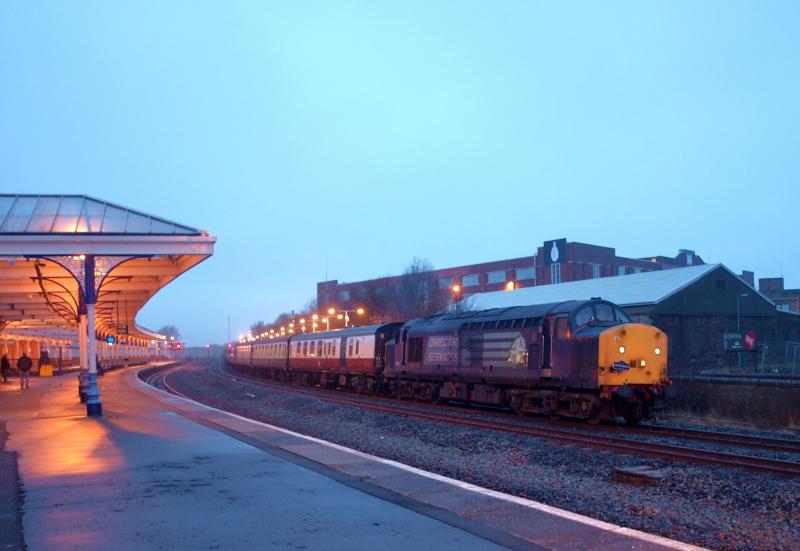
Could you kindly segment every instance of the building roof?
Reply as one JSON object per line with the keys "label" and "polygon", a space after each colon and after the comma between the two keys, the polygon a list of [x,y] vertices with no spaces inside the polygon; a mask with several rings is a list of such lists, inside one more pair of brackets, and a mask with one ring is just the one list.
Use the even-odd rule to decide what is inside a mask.
{"label": "building roof", "polygon": [[[705,264],[696,266],[585,280],[523,288],[511,291],[500,291],[478,294],[465,298],[471,308],[478,310],[535,304],[542,304],[574,300],[586,300],[599,297],[622,306],[628,306],[658,304],[678,292],[718,269],[723,269],[735,276],[728,268],[721,264]],[[754,293],[768,299],[753,289]]]}
{"label": "building roof", "polygon": [[205,233],[200,230],[97,199],[82,195],[44,195],[0,194],[0,234],[94,234],[117,235],[197,235]]}

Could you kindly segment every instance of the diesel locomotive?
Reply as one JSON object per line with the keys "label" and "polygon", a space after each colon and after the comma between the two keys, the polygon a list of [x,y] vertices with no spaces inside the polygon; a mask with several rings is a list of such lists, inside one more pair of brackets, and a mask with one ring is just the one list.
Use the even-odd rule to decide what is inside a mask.
{"label": "diesel locomotive", "polygon": [[232,345],[228,353],[228,363],[248,373],[278,380],[426,401],[452,401],[511,408],[521,413],[536,413],[601,421],[622,417],[631,425],[651,416],[653,404],[670,383],[667,374],[667,336],[654,326],[632,322],[620,308],[606,300],[595,299],[441,314],[408,321],[294,335]]}

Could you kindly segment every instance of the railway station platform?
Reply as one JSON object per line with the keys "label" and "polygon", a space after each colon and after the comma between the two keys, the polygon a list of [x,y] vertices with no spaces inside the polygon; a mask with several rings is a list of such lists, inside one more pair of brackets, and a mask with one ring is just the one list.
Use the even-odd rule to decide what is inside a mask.
{"label": "railway station platform", "polygon": [[158,391],[137,380],[135,367],[106,374],[100,382],[104,396],[104,416],[91,418],[77,399],[77,384],[75,376],[34,379],[29,390],[0,383],[0,423],[9,432],[4,451],[17,453],[19,477],[24,494],[21,509],[25,540],[28,550],[71,549],[254,549],[292,548],[315,549],[462,549],[693,549],[685,544],[596,521],[530,501],[489,491],[210,408]]}

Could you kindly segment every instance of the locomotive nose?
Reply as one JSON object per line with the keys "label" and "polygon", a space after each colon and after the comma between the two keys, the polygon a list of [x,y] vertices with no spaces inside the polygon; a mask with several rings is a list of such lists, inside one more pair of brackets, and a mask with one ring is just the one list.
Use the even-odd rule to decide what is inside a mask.
{"label": "locomotive nose", "polygon": [[653,326],[635,323],[628,323],[609,328],[600,335],[598,355],[598,376],[600,385],[656,384],[667,381],[667,338],[665,334]]}

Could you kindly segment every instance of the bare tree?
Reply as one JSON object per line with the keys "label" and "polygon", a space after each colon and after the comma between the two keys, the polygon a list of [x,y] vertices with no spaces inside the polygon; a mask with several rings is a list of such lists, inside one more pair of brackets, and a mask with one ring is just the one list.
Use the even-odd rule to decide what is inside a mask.
{"label": "bare tree", "polygon": [[290,322],[291,322],[293,318],[293,314],[288,312],[283,312],[277,316],[272,325],[277,328],[277,327],[284,326]]}
{"label": "bare tree", "polygon": [[317,297],[313,297],[308,301],[307,301],[303,308],[303,312],[308,313],[315,313],[318,308]]}
{"label": "bare tree", "polygon": [[447,307],[447,295],[438,289],[438,279],[430,262],[425,259],[414,257],[401,276],[396,287],[395,307],[401,319],[410,319],[416,317],[431,315]]}
{"label": "bare tree", "polygon": [[269,327],[265,322],[259,320],[250,326],[249,328],[252,335],[259,335],[268,331]]}
{"label": "bare tree", "polygon": [[173,325],[169,324],[163,326],[157,331],[158,333],[166,336],[168,340],[180,340],[180,333],[177,327]]}

